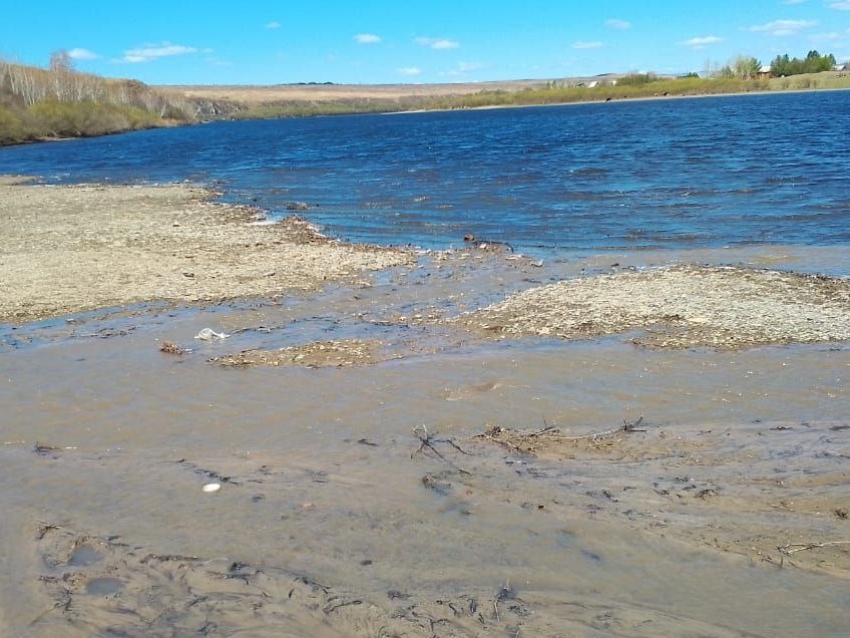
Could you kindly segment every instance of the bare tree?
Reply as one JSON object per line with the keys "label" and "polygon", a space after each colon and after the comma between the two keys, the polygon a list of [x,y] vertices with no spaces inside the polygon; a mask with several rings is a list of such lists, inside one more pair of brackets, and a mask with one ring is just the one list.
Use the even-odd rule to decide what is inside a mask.
{"label": "bare tree", "polygon": [[24,65],[13,65],[8,68],[10,72],[9,77],[12,93],[19,96],[25,106],[30,106],[44,100],[46,96],[46,88],[47,84],[44,77],[45,71]]}
{"label": "bare tree", "polygon": [[66,50],[57,50],[50,55],[49,72],[52,80],[53,94],[56,100],[63,102],[72,100],[74,93],[75,75],[72,59]]}
{"label": "bare tree", "polygon": [[7,89],[9,88],[9,63],[4,60],[0,57],[0,90]]}
{"label": "bare tree", "polygon": [[736,77],[743,79],[751,79],[757,77],[761,66],[760,61],[753,57],[749,56],[739,56],[734,60],[733,67],[733,72]]}

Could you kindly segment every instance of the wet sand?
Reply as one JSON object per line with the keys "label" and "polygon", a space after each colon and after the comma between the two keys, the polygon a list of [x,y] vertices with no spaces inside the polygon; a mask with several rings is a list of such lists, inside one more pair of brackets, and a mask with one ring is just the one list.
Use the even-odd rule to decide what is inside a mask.
{"label": "wet sand", "polygon": [[[328,243],[312,233],[293,242],[283,227],[243,226],[258,212],[222,207],[177,188],[159,208],[187,234],[229,223],[193,246],[195,276],[221,267],[222,258],[248,270],[277,253],[260,246],[230,245],[230,233],[264,232],[286,256],[313,248],[330,251],[310,262],[332,270],[288,277],[287,258],[273,263],[282,283],[268,284],[261,268],[198,292],[180,271],[145,270],[144,264],[168,261],[155,242],[138,241],[157,256],[129,270],[120,210],[140,210],[146,189],[10,187],[14,200],[77,215],[56,234],[43,214],[38,238],[16,223],[0,257],[0,301],[6,323],[0,326],[0,452],[8,487],[0,493],[0,566],[9,577],[0,587],[0,627],[3,635],[534,636],[842,636],[850,625],[847,589],[850,531],[846,460],[850,445],[847,336],[838,331],[849,325],[846,280],[762,269],[806,266],[825,257],[793,249],[628,255],[568,258],[544,264],[485,248],[415,255]],[[96,280],[103,269],[55,268],[27,247],[41,246],[134,273],[136,282],[173,277],[169,286],[106,291]],[[115,231],[108,244],[88,245],[100,221],[110,210]],[[17,281],[9,264],[26,264],[36,273]],[[196,340],[204,327],[228,337]],[[94,276],[74,287],[62,276]]]}

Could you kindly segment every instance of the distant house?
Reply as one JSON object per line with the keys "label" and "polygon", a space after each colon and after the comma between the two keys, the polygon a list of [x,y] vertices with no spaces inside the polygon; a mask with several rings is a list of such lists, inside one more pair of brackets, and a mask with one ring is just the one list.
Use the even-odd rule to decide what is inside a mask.
{"label": "distant house", "polygon": [[757,77],[761,79],[768,79],[772,77],[771,66],[767,65],[762,65],[758,70]]}

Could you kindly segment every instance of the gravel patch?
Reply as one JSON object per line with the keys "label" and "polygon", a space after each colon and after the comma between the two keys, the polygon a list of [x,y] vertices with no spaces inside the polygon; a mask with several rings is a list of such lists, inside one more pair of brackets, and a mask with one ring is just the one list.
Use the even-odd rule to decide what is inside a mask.
{"label": "gravel patch", "polygon": [[460,316],[456,322],[496,337],[532,335],[559,337],[565,339],[585,339],[636,331],[642,333],[631,338],[634,343],[651,347],[736,349],[769,344],[809,343],[850,340],[850,283],[849,279],[737,267],[697,266],[687,265],[654,270],[633,271],[571,279],[527,290],[486,308]]}
{"label": "gravel patch", "polygon": [[147,301],[204,302],[255,296],[272,296],[288,290],[306,290],[368,270],[376,270],[410,262],[413,256],[406,251],[348,244],[324,237],[304,220],[294,216],[277,223],[268,223],[261,211],[248,207],[226,205],[210,201],[213,191],[186,185],[144,186],[62,186],[22,185],[19,179],[4,178],[0,180],[0,322],[24,322],[47,317]]}

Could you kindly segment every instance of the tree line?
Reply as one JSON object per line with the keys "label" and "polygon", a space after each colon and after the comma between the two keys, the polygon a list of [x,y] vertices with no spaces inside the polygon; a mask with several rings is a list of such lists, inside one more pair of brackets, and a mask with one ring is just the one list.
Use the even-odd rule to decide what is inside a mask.
{"label": "tree line", "polygon": [[[783,77],[811,73],[817,73],[832,70],[836,65],[836,59],[833,54],[822,55],[816,50],[810,50],[805,58],[790,58],[788,54],[777,55],[769,66],[770,75],[774,77]],[[728,64],[709,75],[716,77],[751,79],[757,77],[762,71],[764,65],[755,57],[742,55],[737,57]]]}
{"label": "tree line", "polygon": [[14,63],[0,59],[0,145],[53,137],[70,137],[91,136],[165,125],[171,122],[188,122],[194,118],[193,105],[168,97],[138,81],[109,79],[75,70],[70,56],[64,51],[57,51],[51,55],[48,67],[42,68]]}
{"label": "tree line", "polygon": [[816,73],[831,70],[836,66],[836,59],[833,54],[822,55],[816,50],[811,50],[804,59],[794,58],[790,60],[788,54],[778,55],[771,63],[771,74],[778,77],[810,73]]}

